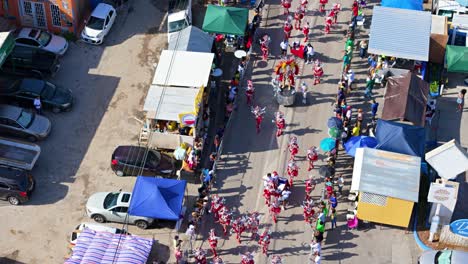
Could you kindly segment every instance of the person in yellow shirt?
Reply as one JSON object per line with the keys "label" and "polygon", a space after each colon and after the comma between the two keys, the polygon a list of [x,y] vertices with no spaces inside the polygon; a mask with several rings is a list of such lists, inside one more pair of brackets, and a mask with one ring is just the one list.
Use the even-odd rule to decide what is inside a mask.
{"label": "person in yellow shirt", "polygon": [[352,130],[352,136],[359,136],[360,134],[360,127],[357,125],[355,125]]}

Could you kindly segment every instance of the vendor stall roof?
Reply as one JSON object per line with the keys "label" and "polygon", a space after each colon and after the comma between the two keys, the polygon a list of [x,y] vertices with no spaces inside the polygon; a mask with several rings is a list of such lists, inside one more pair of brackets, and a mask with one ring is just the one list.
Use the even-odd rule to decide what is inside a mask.
{"label": "vendor stall roof", "polygon": [[468,15],[464,14],[454,14],[452,21],[452,26],[455,26],[464,28],[468,28]]}
{"label": "vendor stall roof", "polygon": [[206,32],[213,33],[228,34],[241,36],[245,36],[245,32],[248,22],[249,10],[245,8],[229,7],[224,6],[208,5],[205,15],[202,28]]}
{"label": "vendor stall roof", "polygon": [[468,73],[468,47],[456,46],[451,45],[447,45],[446,50],[446,57],[447,71],[450,72],[455,72]]}
{"label": "vendor stall roof", "polygon": [[437,171],[440,176],[447,179],[451,179],[455,178],[458,174],[462,173],[468,170],[468,154],[465,148],[464,150],[454,139],[442,145],[427,153],[426,152],[425,158],[428,163]]}
{"label": "vendor stall roof", "polygon": [[194,26],[190,26],[182,30],[171,35],[168,49],[171,50],[187,51],[198,52],[206,52],[211,53],[214,37]]}
{"label": "vendor stall roof", "polygon": [[179,120],[179,114],[189,112],[195,112],[195,103],[196,97],[200,89],[192,88],[168,87],[155,85],[151,85],[146,97],[143,110],[147,112],[147,118],[160,120],[177,121]]}
{"label": "vendor stall roof", "polygon": [[160,57],[153,80],[152,84],[168,86],[193,87],[197,87],[206,86],[211,72],[214,55],[213,53],[167,50],[163,50]]}
{"label": "vendor stall roof", "polygon": [[420,167],[421,159],[418,157],[401,154],[380,150],[368,148],[358,148],[356,151],[352,181],[351,190],[371,193],[400,199],[409,201],[418,202],[419,187],[420,179]]}
{"label": "vendor stall roof", "polygon": [[432,15],[431,26],[431,34],[437,34],[446,35],[448,34],[447,17],[445,16]]}
{"label": "vendor stall roof", "polygon": [[429,57],[429,48],[432,20],[431,13],[427,12],[377,6],[375,6],[373,12],[372,21],[370,29],[370,35],[368,52],[382,55],[421,61],[428,61]]}
{"label": "vendor stall roof", "polygon": [[381,6],[388,7],[403,9],[416,10],[423,10],[423,0],[382,0],[381,2]]}

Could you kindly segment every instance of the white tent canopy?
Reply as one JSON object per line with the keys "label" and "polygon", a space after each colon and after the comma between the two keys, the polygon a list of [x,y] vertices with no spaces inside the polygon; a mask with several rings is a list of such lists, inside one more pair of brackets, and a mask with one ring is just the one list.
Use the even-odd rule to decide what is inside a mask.
{"label": "white tent canopy", "polygon": [[174,121],[179,121],[179,114],[187,112],[195,112],[195,99],[200,90],[201,89],[190,88],[170,87],[166,87],[155,85],[151,85],[146,98],[143,110],[147,112],[146,118],[152,119]]}
{"label": "white tent canopy", "polygon": [[437,171],[440,176],[446,179],[451,179],[455,178],[458,174],[462,173],[468,170],[468,153],[460,145],[455,142],[455,139],[450,141],[427,153],[426,152],[425,158],[428,163]]}
{"label": "white tent canopy", "polygon": [[152,83],[154,85],[189,87],[196,87],[207,86],[208,80],[209,78],[214,57],[214,53],[195,52],[168,50],[163,50],[160,57]]}
{"label": "white tent canopy", "polygon": [[421,161],[420,157],[407,155],[369,148],[358,148],[356,151],[352,180],[351,191],[359,191],[391,197],[409,201],[418,202],[420,175],[420,171]]}

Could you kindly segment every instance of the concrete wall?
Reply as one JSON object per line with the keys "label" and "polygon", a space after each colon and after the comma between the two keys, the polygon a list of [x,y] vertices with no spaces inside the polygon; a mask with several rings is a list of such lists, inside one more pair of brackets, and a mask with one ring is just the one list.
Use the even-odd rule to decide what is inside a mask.
{"label": "concrete wall", "polygon": [[357,215],[360,220],[364,220],[372,222],[386,224],[394,226],[408,227],[412,212],[414,204],[413,202],[390,197],[387,197],[387,201],[385,206],[381,206],[373,204],[362,202],[360,198],[359,201],[357,211]]}

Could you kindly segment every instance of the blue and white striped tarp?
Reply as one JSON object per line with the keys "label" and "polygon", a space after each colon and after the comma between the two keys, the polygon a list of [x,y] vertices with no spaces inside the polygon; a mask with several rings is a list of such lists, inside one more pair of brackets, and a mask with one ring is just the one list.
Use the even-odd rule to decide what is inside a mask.
{"label": "blue and white striped tarp", "polygon": [[114,234],[107,232],[99,232],[86,228],[85,228],[78,238],[71,257],[65,261],[65,264],[89,264],[93,263],[106,264],[145,264],[151,251],[153,240],[131,235],[126,235]]}

